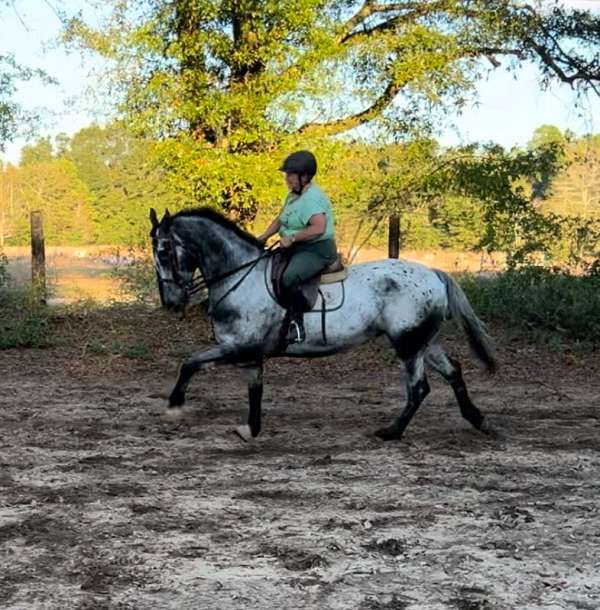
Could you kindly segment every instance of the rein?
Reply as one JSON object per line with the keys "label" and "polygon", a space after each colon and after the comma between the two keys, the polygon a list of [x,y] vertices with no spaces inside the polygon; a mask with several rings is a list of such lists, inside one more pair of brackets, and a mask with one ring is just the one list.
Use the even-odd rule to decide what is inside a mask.
{"label": "rein", "polygon": [[213,286],[245,269],[249,269],[218,301],[214,306],[218,306],[223,300],[237,289],[261,260],[272,255],[278,248],[277,244],[269,247],[258,257],[235,268],[207,279],[202,276],[194,279],[188,282],[181,281],[181,277],[179,271],[176,256],[172,245],[169,239],[169,252],[170,262],[173,280],[161,280],[166,282],[172,281],[184,291],[184,301],[186,306],[194,295]]}
{"label": "rein", "polygon": [[227,294],[233,291],[247,276],[258,263],[263,259],[269,256],[275,252],[278,246],[270,246],[265,252],[258,257],[248,262],[233,269],[208,279],[201,277],[193,279],[189,284],[190,295],[192,295],[203,289],[207,289],[214,285],[246,268],[251,267],[248,271],[242,278]]}
{"label": "rein", "polygon": [[266,251],[257,258],[234,269],[207,280],[203,278],[198,278],[192,281],[191,296],[200,290],[209,288],[213,285],[229,277],[246,268],[249,268],[244,275],[217,301],[213,307],[214,310],[224,299],[235,291],[243,282],[261,260],[273,254],[279,247],[274,245],[269,247]]}

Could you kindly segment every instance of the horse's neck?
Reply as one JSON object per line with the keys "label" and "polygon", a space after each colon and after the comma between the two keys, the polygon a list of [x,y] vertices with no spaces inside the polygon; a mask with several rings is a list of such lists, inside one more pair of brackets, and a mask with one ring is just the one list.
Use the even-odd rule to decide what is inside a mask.
{"label": "horse's neck", "polygon": [[210,277],[246,263],[260,256],[261,250],[256,246],[250,243],[229,229],[209,219],[190,217],[182,232],[186,243],[192,247],[205,277]]}

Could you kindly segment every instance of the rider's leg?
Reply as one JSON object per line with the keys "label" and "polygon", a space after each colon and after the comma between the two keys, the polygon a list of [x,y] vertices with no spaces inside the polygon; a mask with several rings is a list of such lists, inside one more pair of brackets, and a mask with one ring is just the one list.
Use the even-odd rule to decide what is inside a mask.
{"label": "rider's leg", "polygon": [[302,292],[302,284],[316,275],[320,273],[325,266],[322,258],[319,254],[308,251],[300,251],[293,255],[282,277],[282,283],[286,294],[289,295],[290,303],[289,310],[291,319],[287,337],[287,343],[299,343],[305,341],[305,332],[303,320],[303,312],[306,311],[307,304]]}

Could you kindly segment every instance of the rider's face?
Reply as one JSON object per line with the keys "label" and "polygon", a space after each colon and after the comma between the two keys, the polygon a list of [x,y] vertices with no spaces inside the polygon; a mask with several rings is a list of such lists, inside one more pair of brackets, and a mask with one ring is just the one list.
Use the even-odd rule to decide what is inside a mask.
{"label": "rider's face", "polygon": [[299,192],[301,189],[301,180],[299,174],[286,172],[285,175],[285,181],[288,189],[293,192]]}

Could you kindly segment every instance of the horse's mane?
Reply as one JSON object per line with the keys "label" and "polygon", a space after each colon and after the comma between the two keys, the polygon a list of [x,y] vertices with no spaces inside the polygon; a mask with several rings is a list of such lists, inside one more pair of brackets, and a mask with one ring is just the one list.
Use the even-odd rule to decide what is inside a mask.
{"label": "horse's mane", "polygon": [[261,249],[264,249],[264,244],[258,240],[255,236],[244,230],[224,215],[209,207],[203,207],[183,210],[175,214],[172,219],[188,217],[204,218],[218,224],[231,231],[244,240]]}

